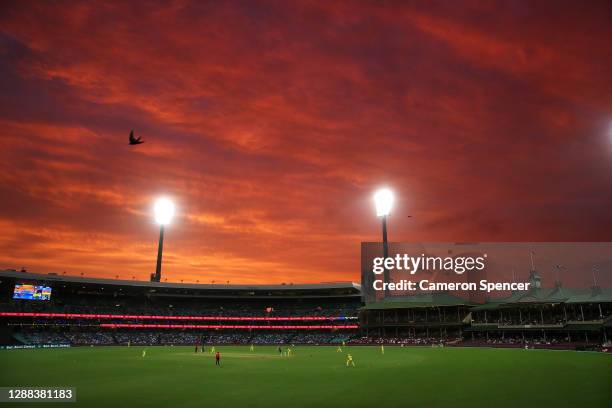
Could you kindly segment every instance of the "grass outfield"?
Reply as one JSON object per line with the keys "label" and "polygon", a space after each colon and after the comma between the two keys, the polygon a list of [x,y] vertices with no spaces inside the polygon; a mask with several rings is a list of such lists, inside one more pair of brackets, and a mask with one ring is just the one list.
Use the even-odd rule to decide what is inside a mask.
{"label": "grass outfield", "polygon": [[[337,353],[335,347],[317,347],[297,346],[293,357],[279,357],[275,347],[257,346],[252,354],[247,347],[221,346],[216,349],[222,352],[222,368],[215,367],[214,359],[209,353],[195,355],[192,347],[147,347],[147,356],[142,358],[143,347],[87,347],[63,349],[0,350],[0,386],[71,386],[77,388],[77,403],[64,404],[70,407],[127,407],[131,406],[162,407],[310,407],[488,407],[605,407],[612,403],[612,356],[597,353],[516,349],[395,347],[387,347],[383,356],[378,347],[346,347],[343,353]],[[345,362],[347,350],[353,355],[356,368],[346,368]],[[20,403],[13,406],[58,406],[54,403],[37,404]]]}

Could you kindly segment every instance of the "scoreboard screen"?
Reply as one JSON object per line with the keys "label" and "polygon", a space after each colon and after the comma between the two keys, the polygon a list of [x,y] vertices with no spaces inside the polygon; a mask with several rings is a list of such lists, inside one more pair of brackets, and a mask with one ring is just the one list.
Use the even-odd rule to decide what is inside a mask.
{"label": "scoreboard screen", "polygon": [[52,291],[51,287],[47,286],[27,284],[16,284],[14,290],[13,299],[38,300],[50,300]]}

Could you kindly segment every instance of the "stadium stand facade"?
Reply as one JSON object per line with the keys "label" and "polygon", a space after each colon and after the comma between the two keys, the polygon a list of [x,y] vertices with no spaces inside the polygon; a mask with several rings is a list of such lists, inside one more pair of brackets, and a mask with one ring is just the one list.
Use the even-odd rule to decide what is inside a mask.
{"label": "stadium stand facade", "polygon": [[[519,292],[481,304],[445,293],[422,293],[363,304],[360,285],[353,283],[339,283],[300,285],[201,285],[100,279],[36,274],[9,270],[0,272],[0,345],[159,345],[190,344],[378,344],[516,347],[585,349],[609,346],[612,323],[612,290],[602,288],[568,289],[557,282],[554,288],[535,287],[527,292]],[[51,288],[50,300],[14,299],[15,284],[38,285]]]}
{"label": "stadium stand facade", "polygon": [[[359,285],[352,283],[340,283],[297,285],[203,285],[97,279],[52,275],[41,275],[8,270],[0,272],[0,318],[2,322],[2,343],[94,345],[135,344],[219,344],[223,343],[244,344],[288,343],[319,344],[345,342],[359,334],[357,320],[362,298]],[[51,288],[50,300],[14,299],[15,285],[35,285]]]}
{"label": "stadium stand facade", "polygon": [[[543,288],[539,285],[534,285],[527,291],[513,293],[506,297],[491,299],[482,304],[473,304],[461,298],[445,294],[420,294],[412,296],[392,298],[366,305],[360,317],[361,330],[365,332],[364,343],[385,342],[404,344],[440,344],[470,346],[518,347],[574,349],[593,349],[610,347],[612,320],[612,290],[596,286],[583,289],[565,289],[560,282],[556,282],[554,288]],[[539,279],[536,273],[531,273],[534,279]]]}

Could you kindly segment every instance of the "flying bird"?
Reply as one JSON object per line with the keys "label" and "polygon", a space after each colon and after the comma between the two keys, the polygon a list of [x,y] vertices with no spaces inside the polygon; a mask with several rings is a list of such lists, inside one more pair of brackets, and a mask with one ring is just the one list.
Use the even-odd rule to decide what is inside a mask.
{"label": "flying bird", "polygon": [[134,131],[132,129],[129,136],[129,145],[135,145],[144,143],[145,142],[141,140],[141,137],[136,138],[134,135]]}

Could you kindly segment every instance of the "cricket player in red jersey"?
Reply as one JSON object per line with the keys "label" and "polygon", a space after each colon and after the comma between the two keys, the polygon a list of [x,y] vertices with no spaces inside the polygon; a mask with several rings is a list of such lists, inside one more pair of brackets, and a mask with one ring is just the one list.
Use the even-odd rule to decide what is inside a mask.
{"label": "cricket player in red jersey", "polygon": [[217,351],[215,355],[215,357],[216,363],[214,363],[218,366],[220,366],[220,359],[221,357],[220,352]]}

